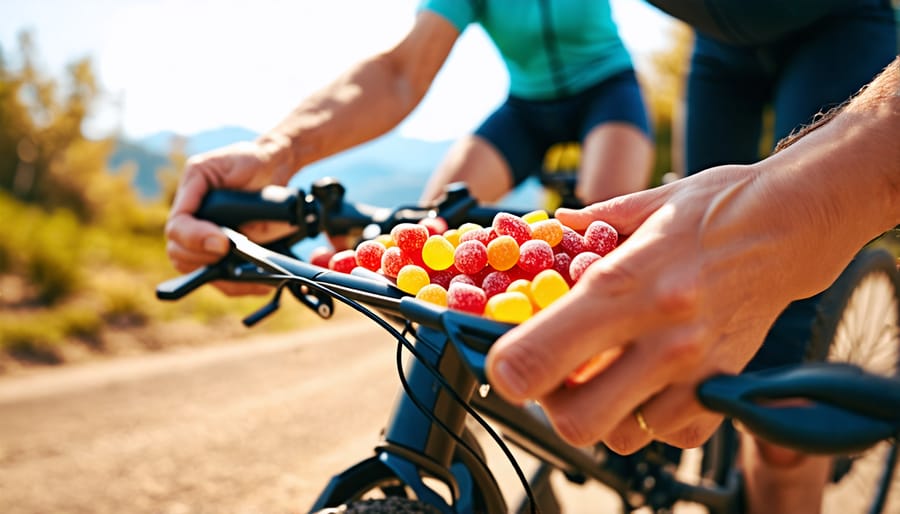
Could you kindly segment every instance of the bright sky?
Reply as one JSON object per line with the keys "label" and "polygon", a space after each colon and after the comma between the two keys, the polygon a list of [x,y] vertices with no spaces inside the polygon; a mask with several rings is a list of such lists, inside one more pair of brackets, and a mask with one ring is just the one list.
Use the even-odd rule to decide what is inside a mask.
{"label": "bright sky", "polygon": [[[187,134],[224,125],[239,125],[261,133],[272,126],[302,99],[360,59],[394,44],[412,24],[417,0],[125,0],[0,0],[0,45],[7,60],[15,53],[16,36],[22,29],[32,29],[45,72],[60,76],[67,62],[89,55],[106,94],[97,118],[87,128],[95,135],[105,135],[120,124],[126,135],[135,139],[165,129]],[[400,126],[405,135],[426,139],[450,139],[470,130],[506,96],[507,76],[494,49],[482,31],[471,29],[464,33],[421,106]],[[640,0],[611,0],[624,39],[640,64],[645,55],[665,45],[669,19]],[[122,100],[120,109],[115,108],[117,98]]]}

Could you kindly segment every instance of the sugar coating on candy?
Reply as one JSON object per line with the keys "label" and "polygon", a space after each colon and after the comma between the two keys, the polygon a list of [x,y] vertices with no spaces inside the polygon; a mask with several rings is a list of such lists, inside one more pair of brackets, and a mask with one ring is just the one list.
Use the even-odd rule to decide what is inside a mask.
{"label": "sugar coating on candy", "polygon": [[494,218],[492,226],[495,231],[498,235],[507,235],[513,237],[519,245],[531,240],[532,236],[531,226],[521,218],[510,213],[500,212]]}
{"label": "sugar coating on candy", "polygon": [[525,214],[521,218],[529,224],[533,224],[540,221],[549,219],[549,216],[547,212],[543,210],[536,210]]}
{"label": "sugar coating on candy", "polygon": [[494,269],[502,271],[508,270],[518,263],[520,252],[519,245],[513,237],[506,235],[501,235],[489,243],[487,247],[488,262]]}
{"label": "sugar coating on candy", "polygon": [[492,239],[492,233],[493,233],[491,228],[482,228],[480,229],[475,229],[468,231],[464,233],[460,236],[460,243],[472,240],[477,240],[486,246]]}
{"label": "sugar coating on candy", "polygon": [[462,242],[454,251],[454,266],[461,272],[467,274],[473,274],[482,270],[488,264],[488,258],[486,246],[479,241],[474,240]]}
{"label": "sugar coating on candy", "polygon": [[574,284],[574,282],[571,278],[570,269],[572,258],[566,252],[554,253],[554,261],[552,269],[556,270],[570,286]]}
{"label": "sugar coating on candy", "polygon": [[585,251],[583,237],[574,230],[566,226],[563,226],[563,236],[557,248],[561,249],[570,256],[573,257]]}
{"label": "sugar coating on candy", "polygon": [[439,285],[446,289],[448,288],[451,281],[454,277],[458,275],[454,267],[443,270],[435,271],[430,274],[431,283]]}
{"label": "sugar coating on candy", "polygon": [[512,280],[508,273],[504,271],[494,271],[487,274],[480,285],[489,299],[490,298],[500,293],[505,292],[512,282]]}
{"label": "sugar coating on candy", "polygon": [[601,258],[601,256],[592,252],[583,252],[573,257],[570,265],[569,272],[571,279],[575,282],[579,281],[582,276],[589,266]]}
{"label": "sugar coating on candy", "polygon": [[553,264],[553,252],[551,247],[546,241],[540,240],[529,240],[520,246],[520,254],[518,262],[518,266],[526,272],[535,274],[543,270],[551,268]]}
{"label": "sugar coating on candy", "polygon": [[426,227],[430,235],[440,235],[448,230],[448,224],[442,217],[425,217],[417,223]]}
{"label": "sugar coating on candy", "polygon": [[455,248],[448,240],[441,235],[432,235],[426,241],[422,248],[422,258],[424,262],[430,269],[438,271],[447,269],[454,264],[454,256]]}
{"label": "sugar coating on candy", "polygon": [[556,219],[548,219],[535,222],[532,226],[532,237],[535,239],[545,240],[551,247],[555,247],[562,241],[563,235],[563,225]]}
{"label": "sugar coating on candy", "polygon": [[407,265],[414,264],[412,258],[398,247],[394,246],[386,249],[382,256],[381,269],[387,277],[396,277],[400,270]]}
{"label": "sugar coating on candy", "polygon": [[356,264],[371,271],[378,271],[381,267],[383,253],[386,251],[386,247],[381,242],[374,240],[368,240],[360,243],[356,249]]}
{"label": "sugar coating on candy", "polygon": [[604,256],[616,247],[618,240],[618,234],[615,228],[603,221],[599,220],[594,220],[586,229],[583,237],[585,250]]}
{"label": "sugar coating on candy", "polygon": [[481,225],[475,223],[467,222],[460,225],[457,230],[461,236],[467,232],[473,230],[477,230],[483,228]]}
{"label": "sugar coating on candy", "polygon": [[469,275],[474,281],[477,286],[481,287],[484,279],[490,272],[497,271],[489,266],[485,266],[482,270],[473,274]]}
{"label": "sugar coating on candy", "polygon": [[430,279],[428,273],[422,268],[413,264],[403,266],[398,273],[396,279],[398,288],[403,291],[414,295],[418,293],[421,288],[430,283]]}
{"label": "sugar coating on candy", "polygon": [[448,305],[447,298],[447,290],[440,285],[433,283],[423,286],[416,294],[416,298],[433,304],[445,307]]}
{"label": "sugar coating on candy", "polygon": [[555,270],[548,269],[537,274],[531,284],[532,299],[543,309],[547,307],[553,303],[569,291],[569,286],[563,277]]}
{"label": "sugar coating on candy", "polygon": [[531,317],[533,313],[533,309],[531,301],[526,295],[520,292],[505,292],[489,298],[485,308],[485,315],[490,318],[498,321],[512,323],[520,323],[525,321]]}
{"label": "sugar coating on candy", "polygon": [[418,254],[421,250],[429,235],[428,229],[421,225],[409,223],[401,223],[392,228],[391,235],[397,246],[413,255]]}
{"label": "sugar coating on candy", "polygon": [[483,314],[487,302],[487,298],[483,290],[476,286],[462,283],[453,283],[448,290],[448,308],[479,315]]}
{"label": "sugar coating on candy", "polygon": [[477,287],[478,285],[474,279],[470,276],[465,274],[460,274],[453,276],[449,282],[448,288],[454,284],[459,283],[475,286]]}
{"label": "sugar coating on candy", "polygon": [[349,273],[357,266],[356,259],[356,252],[351,249],[343,250],[336,253],[331,257],[328,267],[333,270],[344,273]]}

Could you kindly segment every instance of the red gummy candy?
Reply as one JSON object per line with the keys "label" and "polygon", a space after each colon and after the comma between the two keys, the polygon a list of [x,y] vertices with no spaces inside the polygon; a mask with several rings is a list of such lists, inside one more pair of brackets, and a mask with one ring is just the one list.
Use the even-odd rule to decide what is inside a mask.
{"label": "red gummy candy", "polygon": [[487,301],[487,297],[484,291],[478,287],[463,283],[456,283],[451,285],[448,291],[447,299],[449,308],[463,311],[478,315],[483,314]]}
{"label": "red gummy candy", "polygon": [[426,227],[430,235],[440,235],[449,229],[447,222],[442,217],[427,217],[419,221],[418,224]]}
{"label": "red gummy candy", "polygon": [[585,250],[604,256],[611,251],[617,246],[618,234],[615,228],[603,221],[595,220],[586,229],[583,237]]}
{"label": "red gummy candy", "polygon": [[491,228],[483,228],[468,231],[462,234],[460,238],[460,243],[472,240],[476,240],[487,246],[491,241],[497,237],[497,233]]}
{"label": "red gummy candy", "polygon": [[510,213],[500,212],[495,217],[493,221],[492,227],[498,235],[507,235],[513,237],[520,246],[532,238],[532,231],[530,225],[521,218]]}
{"label": "red gummy candy", "polygon": [[378,271],[382,265],[382,257],[386,249],[384,245],[380,242],[372,240],[362,241],[357,247],[356,252],[356,264],[371,271]]}
{"label": "red gummy candy", "polygon": [[558,272],[562,276],[569,286],[573,286],[574,282],[571,277],[570,272],[570,266],[573,259],[566,253],[562,252],[554,254],[554,260],[552,268]]}
{"label": "red gummy candy", "polygon": [[430,274],[431,284],[437,284],[446,289],[448,288],[450,284],[452,279],[458,276],[454,268],[451,267],[445,270],[435,271]]}
{"label": "red gummy candy", "polygon": [[485,276],[481,286],[487,297],[490,298],[500,293],[505,292],[512,282],[509,273],[502,271],[492,271]]}
{"label": "red gummy candy", "polygon": [[583,252],[573,257],[569,269],[569,274],[573,282],[577,282],[589,266],[601,258],[601,256],[592,252]]}
{"label": "red gummy candy", "polygon": [[389,277],[395,278],[402,267],[414,263],[412,258],[398,247],[390,247],[385,250],[382,256],[381,264],[381,268],[385,275]]}
{"label": "red gummy candy", "polygon": [[324,246],[319,246],[312,250],[309,258],[309,262],[314,265],[329,269],[329,262],[336,252],[332,248]]}
{"label": "red gummy candy", "polygon": [[457,283],[461,283],[470,285],[478,287],[478,285],[472,277],[468,275],[463,274],[459,274],[451,278],[448,285],[452,285]]}
{"label": "red gummy candy", "polygon": [[348,249],[335,253],[330,260],[328,267],[333,270],[344,273],[349,273],[357,266],[355,250]]}
{"label": "red gummy candy", "polygon": [[560,243],[556,248],[560,249],[571,257],[573,257],[585,251],[584,242],[583,237],[574,230],[566,226],[563,226],[563,237]]}
{"label": "red gummy candy", "polygon": [[408,223],[402,223],[395,226],[390,233],[397,246],[412,255],[421,254],[421,250],[429,236],[429,230],[423,225]]}
{"label": "red gummy candy", "polygon": [[461,272],[467,274],[474,274],[484,269],[488,261],[486,246],[477,240],[469,240],[471,241],[461,242],[454,252],[454,266]]}
{"label": "red gummy candy", "polygon": [[529,240],[520,246],[520,253],[518,265],[524,272],[535,274],[541,271],[552,267],[554,260],[552,247],[546,241],[540,240]]}

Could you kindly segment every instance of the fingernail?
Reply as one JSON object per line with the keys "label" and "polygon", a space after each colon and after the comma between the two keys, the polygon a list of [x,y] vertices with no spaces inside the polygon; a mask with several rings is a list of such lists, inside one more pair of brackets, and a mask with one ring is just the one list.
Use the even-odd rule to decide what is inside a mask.
{"label": "fingernail", "polygon": [[524,378],[505,360],[501,360],[495,364],[495,374],[500,380],[508,391],[519,397],[524,397],[527,390],[527,384]]}
{"label": "fingernail", "polygon": [[205,250],[213,253],[220,254],[225,254],[228,250],[228,243],[227,239],[221,237],[212,236],[205,238],[203,246]]}

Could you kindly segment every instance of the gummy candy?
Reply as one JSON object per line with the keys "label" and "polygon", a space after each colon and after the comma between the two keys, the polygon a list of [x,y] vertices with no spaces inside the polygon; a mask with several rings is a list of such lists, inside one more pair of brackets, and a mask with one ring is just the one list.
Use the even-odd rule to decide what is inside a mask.
{"label": "gummy candy", "polygon": [[483,228],[479,229],[473,229],[462,234],[460,238],[460,243],[472,240],[477,240],[486,246],[494,239],[498,236],[497,235],[492,228]]}
{"label": "gummy candy", "polygon": [[349,273],[357,266],[356,259],[356,251],[349,249],[335,253],[331,258],[329,262],[329,269],[344,273]]}
{"label": "gummy candy", "polygon": [[571,279],[576,282],[578,281],[589,266],[601,258],[601,256],[592,252],[582,252],[574,257],[570,265],[569,272]]}
{"label": "gummy candy", "polygon": [[482,282],[481,287],[489,299],[495,295],[506,291],[512,281],[508,273],[504,271],[492,271],[486,275]]}
{"label": "gummy candy", "polygon": [[406,265],[414,264],[413,260],[409,255],[405,253],[398,247],[394,246],[386,249],[382,256],[381,269],[387,277],[396,277],[402,267]]}
{"label": "gummy candy", "polygon": [[421,288],[430,283],[430,279],[427,272],[422,268],[413,264],[403,266],[397,275],[396,279],[398,288],[403,291],[414,295],[418,293]]}
{"label": "gummy candy", "polygon": [[401,223],[392,228],[390,233],[397,246],[412,255],[419,254],[425,242],[429,236],[428,230],[425,226],[409,223]]}
{"label": "gummy candy", "polygon": [[443,233],[443,236],[455,247],[459,245],[461,236],[459,229],[449,229]]}
{"label": "gummy candy", "polygon": [[325,268],[329,268],[329,263],[332,257],[336,252],[332,248],[324,246],[319,246],[312,250],[309,257],[309,261],[311,264]]}
{"label": "gummy candy", "polygon": [[532,316],[533,310],[531,300],[524,294],[520,292],[504,292],[490,298],[487,302],[485,310],[485,314],[492,319],[503,322],[516,323],[520,323],[526,320]]}
{"label": "gummy candy", "polygon": [[440,235],[432,235],[426,241],[422,248],[422,258],[425,264],[430,268],[437,271],[444,270],[448,268],[454,264],[454,246],[447,239]]}
{"label": "gummy candy", "polygon": [[448,230],[448,224],[442,217],[427,217],[420,220],[418,224],[426,227],[430,235],[440,235]]}
{"label": "gummy candy", "polygon": [[556,271],[552,269],[547,269],[537,274],[531,284],[531,290],[533,299],[542,309],[547,307],[557,300],[569,291],[569,287],[564,278]]}
{"label": "gummy candy", "polygon": [[518,266],[526,272],[535,274],[553,266],[553,252],[551,247],[546,241],[540,240],[529,240],[520,246],[520,254],[518,262]]}
{"label": "gummy candy", "polygon": [[585,251],[583,237],[574,230],[566,226],[563,226],[563,236],[558,246],[563,251],[571,257],[573,257]]}
{"label": "gummy candy", "polygon": [[383,244],[385,248],[389,248],[397,245],[390,234],[380,234],[373,239]]}
{"label": "gummy candy", "polygon": [[561,252],[555,254],[552,269],[556,270],[563,278],[570,287],[575,283],[571,278],[570,271],[570,267],[572,259],[567,253]]}
{"label": "gummy candy", "polygon": [[520,251],[518,243],[510,236],[506,235],[502,235],[490,242],[487,246],[488,263],[496,270],[504,271],[509,269],[516,265],[519,259]]}
{"label": "gummy candy", "polygon": [[473,230],[477,230],[483,228],[481,225],[474,223],[469,222],[461,224],[458,228],[458,231],[461,236],[467,232]]}
{"label": "gummy candy", "polygon": [[449,308],[463,311],[479,315],[483,313],[487,302],[487,298],[483,290],[478,287],[472,285],[461,283],[455,283],[450,286],[447,299]]}
{"label": "gummy candy", "polygon": [[451,281],[457,274],[456,269],[452,267],[445,270],[441,270],[430,273],[430,279],[432,284],[436,284],[441,286],[445,289],[448,288]]}
{"label": "gummy candy", "polygon": [[478,287],[478,285],[474,279],[470,276],[465,274],[459,274],[452,277],[449,281],[448,288],[454,284],[461,283],[470,285]]}
{"label": "gummy candy", "polygon": [[494,218],[492,226],[495,231],[498,235],[508,235],[514,238],[519,246],[532,239],[532,233],[530,225],[521,218],[510,213],[500,212]]}
{"label": "gummy candy", "polygon": [[518,292],[523,294],[530,299],[528,300],[531,302],[533,311],[537,312],[540,308],[533,298],[531,288],[531,281],[526,279],[517,279],[512,282],[507,289],[507,292]]}
{"label": "gummy candy", "polygon": [[537,210],[527,213],[521,217],[522,219],[529,224],[533,224],[540,221],[549,219],[549,216],[547,212],[543,210]]}
{"label": "gummy candy", "polygon": [[467,274],[473,274],[479,272],[487,265],[488,259],[487,250],[484,244],[476,240],[469,240],[471,241],[461,242],[454,252],[454,263],[456,268],[461,272]]}
{"label": "gummy candy", "polygon": [[424,285],[416,294],[416,298],[437,305],[446,307],[448,303],[447,290],[443,287],[435,283]]}
{"label": "gummy candy", "polygon": [[384,245],[380,242],[375,240],[368,240],[360,243],[356,249],[356,264],[371,271],[378,271],[381,267],[382,257],[386,249]]}
{"label": "gummy candy", "polygon": [[603,221],[595,220],[586,229],[583,237],[585,250],[604,256],[616,247],[618,239],[618,234],[615,228]]}
{"label": "gummy candy", "polygon": [[563,240],[563,226],[557,219],[548,219],[536,222],[532,226],[532,237],[535,239],[545,240],[551,247],[557,246]]}

